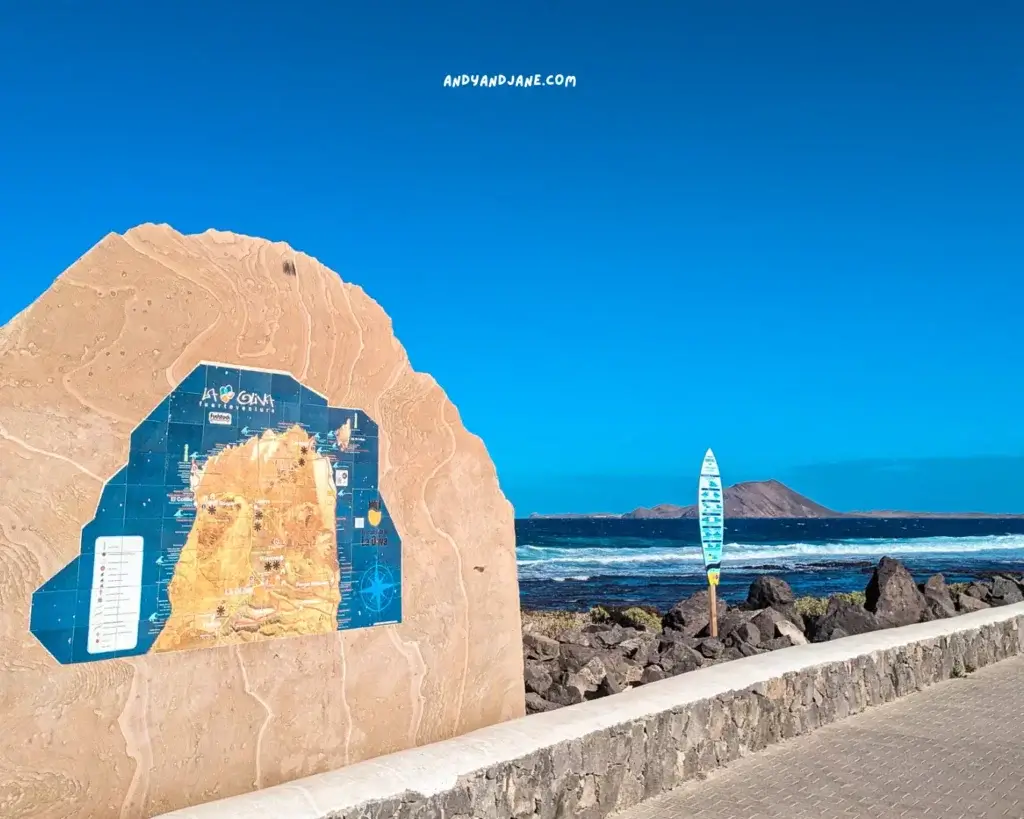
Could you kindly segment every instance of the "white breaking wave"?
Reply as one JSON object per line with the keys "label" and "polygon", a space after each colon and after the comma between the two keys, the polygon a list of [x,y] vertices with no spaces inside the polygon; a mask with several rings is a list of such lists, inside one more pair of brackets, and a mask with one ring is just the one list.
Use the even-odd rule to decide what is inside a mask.
{"label": "white breaking wave", "polygon": [[[1001,559],[1013,559],[1012,552],[1019,551],[1024,561],[1024,534],[985,537],[946,537],[895,539],[861,539],[814,543],[758,544],[726,543],[723,550],[723,565],[738,568],[751,568],[771,564],[790,569],[813,568],[815,564],[873,561],[885,556],[897,557],[957,555],[977,555],[997,551]],[[659,545],[648,548],[617,548],[610,546],[566,548],[525,545],[517,549],[517,563],[521,579],[582,579],[586,576],[664,575],[697,574],[703,572],[703,559],[700,547]]]}

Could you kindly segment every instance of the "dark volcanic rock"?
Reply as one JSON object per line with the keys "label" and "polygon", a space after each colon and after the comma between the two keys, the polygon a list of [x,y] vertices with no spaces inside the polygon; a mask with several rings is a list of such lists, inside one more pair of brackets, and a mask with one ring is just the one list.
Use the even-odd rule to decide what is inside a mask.
{"label": "dark volcanic rock", "polygon": [[642,676],[643,666],[635,662],[625,659],[617,652],[609,652],[601,658],[606,670],[605,680],[610,684],[621,689],[637,684]]}
{"label": "dark volcanic rock", "polygon": [[540,713],[553,710],[562,707],[558,704],[547,700],[535,693],[528,692],[525,697],[526,707],[527,713],[531,714],[536,713]]}
{"label": "dark volcanic rock", "polygon": [[811,623],[808,636],[812,642],[821,642],[873,631],[880,629],[882,625],[874,614],[861,606],[838,597],[834,597],[830,599],[826,613]]}
{"label": "dark volcanic rock", "polygon": [[796,612],[795,606],[788,606],[789,611],[782,611],[776,608],[765,608],[754,613],[749,622],[759,630],[761,644],[780,638],[787,638],[791,644],[803,644],[807,642],[804,632],[804,624],[803,617]]}
{"label": "dark volcanic rock", "polygon": [[[709,593],[705,590],[701,590],[689,597],[676,603],[663,618],[663,625],[665,629],[677,630],[690,637],[695,636],[709,625],[710,620]],[[728,606],[724,600],[719,600],[717,604],[718,616],[720,620],[728,610]]]}
{"label": "dark volcanic rock", "polygon": [[561,666],[569,672],[572,673],[577,671],[598,655],[599,651],[593,648],[572,643],[565,643],[561,644],[560,659]]}
{"label": "dark volcanic rock", "polygon": [[524,668],[524,679],[527,692],[532,692],[542,696],[549,690],[554,681],[554,677],[550,670],[538,662],[530,660],[526,660]]}
{"label": "dark volcanic rock", "polygon": [[703,663],[703,656],[694,649],[679,642],[671,642],[659,655],[658,665],[669,675],[673,676],[699,668]]}
{"label": "dark volcanic rock", "polygon": [[620,693],[627,687],[619,681],[616,677],[610,675],[605,677],[592,697],[587,698],[596,698],[610,695]]}
{"label": "dark volcanic rock", "polygon": [[748,608],[755,609],[773,608],[782,609],[795,603],[795,598],[790,586],[782,579],[766,575],[761,575],[754,580],[749,589],[747,600]]}
{"label": "dark volcanic rock", "polygon": [[[751,620],[755,613],[738,609],[731,609],[718,618],[718,639],[724,639],[730,635],[738,628]],[[699,632],[699,637],[706,637],[710,636],[710,624]]]}
{"label": "dark volcanic rock", "polygon": [[963,593],[971,597],[987,602],[992,589],[992,585],[991,581],[985,580],[978,580],[973,582],[967,587]]}
{"label": "dark volcanic rock", "polygon": [[[564,687],[570,689],[577,689],[584,698],[598,690],[608,674],[607,666],[602,657],[594,656],[584,665],[578,669],[579,670],[565,674]],[[555,685],[549,691],[554,691]],[[551,697],[550,693],[546,696]]]}
{"label": "dark volcanic rock", "polygon": [[794,643],[789,637],[781,636],[760,644],[762,648],[771,651],[778,650],[784,648],[792,647]]}
{"label": "dark volcanic rock", "polygon": [[956,607],[942,574],[937,574],[930,577],[920,588],[925,600],[927,614],[929,619],[940,619],[955,616],[956,612]]}
{"label": "dark volcanic rock", "polygon": [[751,625],[755,626],[758,630],[762,641],[771,640],[778,636],[779,631],[778,626],[780,622],[792,625],[790,619],[774,608],[764,608],[753,616],[750,621]]}
{"label": "dark volcanic rock", "polygon": [[719,639],[710,637],[700,640],[697,649],[705,658],[714,659],[721,657],[725,650],[725,645]]}
{"label": "dark volcanic rock", "polygon": [[640,682],[643,684],[659,681],[667,678],[667,676],[662,668],[657,665],[651,665],[644,669]]}
{"label": "dark volcanic rock", "polygon": [[718,637],[711,638],[707,591],[702,591],[678,603],[663,617],[660,631],[653,611],[634,616],[637,626],[605,609],[593,615],[601,620],[561,633],[556,640],[528,630],[523,636],[524,680],[528,713],[536,713],[601,697],[711,665],[812,642],[821,642],[899,625],[940,618],[1024,600],[1024,576],[997,575],[972,583],[964,592],[954,596],[941,575],[935,575],[918,587],[902,563],[884,557],[874,572],[865,594],[867,607],[849,601],[847,597],[832,596],[823,616],[807,618],[805,633],[804,618],[796,613],[792,591],[783,580],[764,575],[753,582],[747,600],[737,609],[719,601]]}
{"label": "dark volcanic rock", "polygon": [[657,657],[658,641],[655,635],[647,632],[643,635],[625,640],[617,646],[622,655],[641,666],[646,665]]}
{"label": "dark volcanic rock", "polygon": [[760,653],[761,653],[756,646],[741,641],[736,643],[735,647],[743,657],[753,656]]}
{"label": "dark volcanic rock", "polygon": [[965,613],[969,613],[990,608],[989,604],[973,596],[969,595],[965,592],[958,595],[957,600],[957,606],[960,612]]}
{"label": "dark volcanic rock", "polygon": [[700,641],[695,637],[686,635],[685,633],[674,629],[664,629],[658,642],[658,650],[662,651],[671,643],[679,643],[692,648],[696,647]]}
{"label": "dark volcanic rock", "polygon": [[1008,605],[1024,601],[1024,597],[1019,586],[1012,579],[998,575],[992,578],[992,587],[989,599],[992,605]]}
{"label": "dark volcanic rock", "polygon": [[749,610],[760,610],[769,608],[781,614],[787,619],[803,631],[804,625],[803,617],[796,611],[795,598],[790,585],[780,578],[766,575],[762,575],[755,579],[750,587],[744,607]]}
{"label": "dark volcanic rock", "polygon": [[583,691],[575,686],[569,685],[555,684],[549,690],[548,695],[545,699],[559,706],[566,706],[576,704],[585,701],[585,695]]}
{"label": "dark volcanic rock", "polygon": [[603,623],[588,626],[581,630],[588,635],[591,646],[610,648],[638,635],[637,629],[626,628],[614,623]]}
{"label": "dark volcanic rock", "polygon": [[746,622],[737,627],[728,637],[738,644],[745,643],[755,647],[759,645],[761,641],[761,633],[757,626],[750,622]]}
{"label": "dark volcanic rock", "polygon": [[776,629],[777,639],[788,639],[792,645],[804,645],[809,642],[802,627],[797,627],[793,622],[776,622]]}
{"label": "dark volcanic rock", "polygon": [[523,634],[523,641],[524,655],[528,658],[538,660],[547,660],[557,658],[560,652],[560,646],[559,642],[551,638],[535,633],[528,632]]}
{"label": "dark volcanic rock", "polygon": [[925,617],[926,605],[924,596],[918,589],[911,574],[901,562],[888,557],[882,557],[865,590],[865,609],[875,615],[882,624],[889,626],[901,626],[919,622]]}

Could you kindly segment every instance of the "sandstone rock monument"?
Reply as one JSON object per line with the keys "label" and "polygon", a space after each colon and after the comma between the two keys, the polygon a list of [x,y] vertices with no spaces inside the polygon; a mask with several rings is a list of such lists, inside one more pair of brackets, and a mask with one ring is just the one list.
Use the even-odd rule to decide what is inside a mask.
{"label": "sandstone rock monument", "polygon": [[454,407],[431,377],[413,371],[384,311],[361,290],[287,245],[214,231],[186,237],[166,226],[145,225],[104,239],[62,274],[42,297],[0,330],[0,714],[0,814],[6,817],[142,817],[278,783],[521,716],[525,708],[513,517],[483,443],[464,429]]}

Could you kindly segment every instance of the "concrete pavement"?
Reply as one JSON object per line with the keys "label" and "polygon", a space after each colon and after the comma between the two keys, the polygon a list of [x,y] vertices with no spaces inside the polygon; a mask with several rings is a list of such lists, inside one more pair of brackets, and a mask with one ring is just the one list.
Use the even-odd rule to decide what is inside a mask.
{"label": "concrete pavement", "polygon": [[617,815],[615,819],[855,819],[1022,819],[1024,815],[1024,656],[986,667],[965,677],[949,680],[918,694],[884,705],[741,759],[701,781],[691,783]]}

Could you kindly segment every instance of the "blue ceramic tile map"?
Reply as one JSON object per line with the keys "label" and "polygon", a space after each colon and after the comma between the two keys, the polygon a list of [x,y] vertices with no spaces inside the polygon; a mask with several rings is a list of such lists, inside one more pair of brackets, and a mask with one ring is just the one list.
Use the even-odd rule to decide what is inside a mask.
{"label": "blue ceramic tile map", "polygon": [[202,363],[132,433],[128,463],[109,480],[102,491],[95,518],[82,528],[81,554],[35,592],[32,599],[31,631],[59,662],[69,664],[168,651],[221,646],[399,622],[401,618],[401,543],[378,489],[378,428],[362,411],[329,406],[325,399],[286,374]]}

